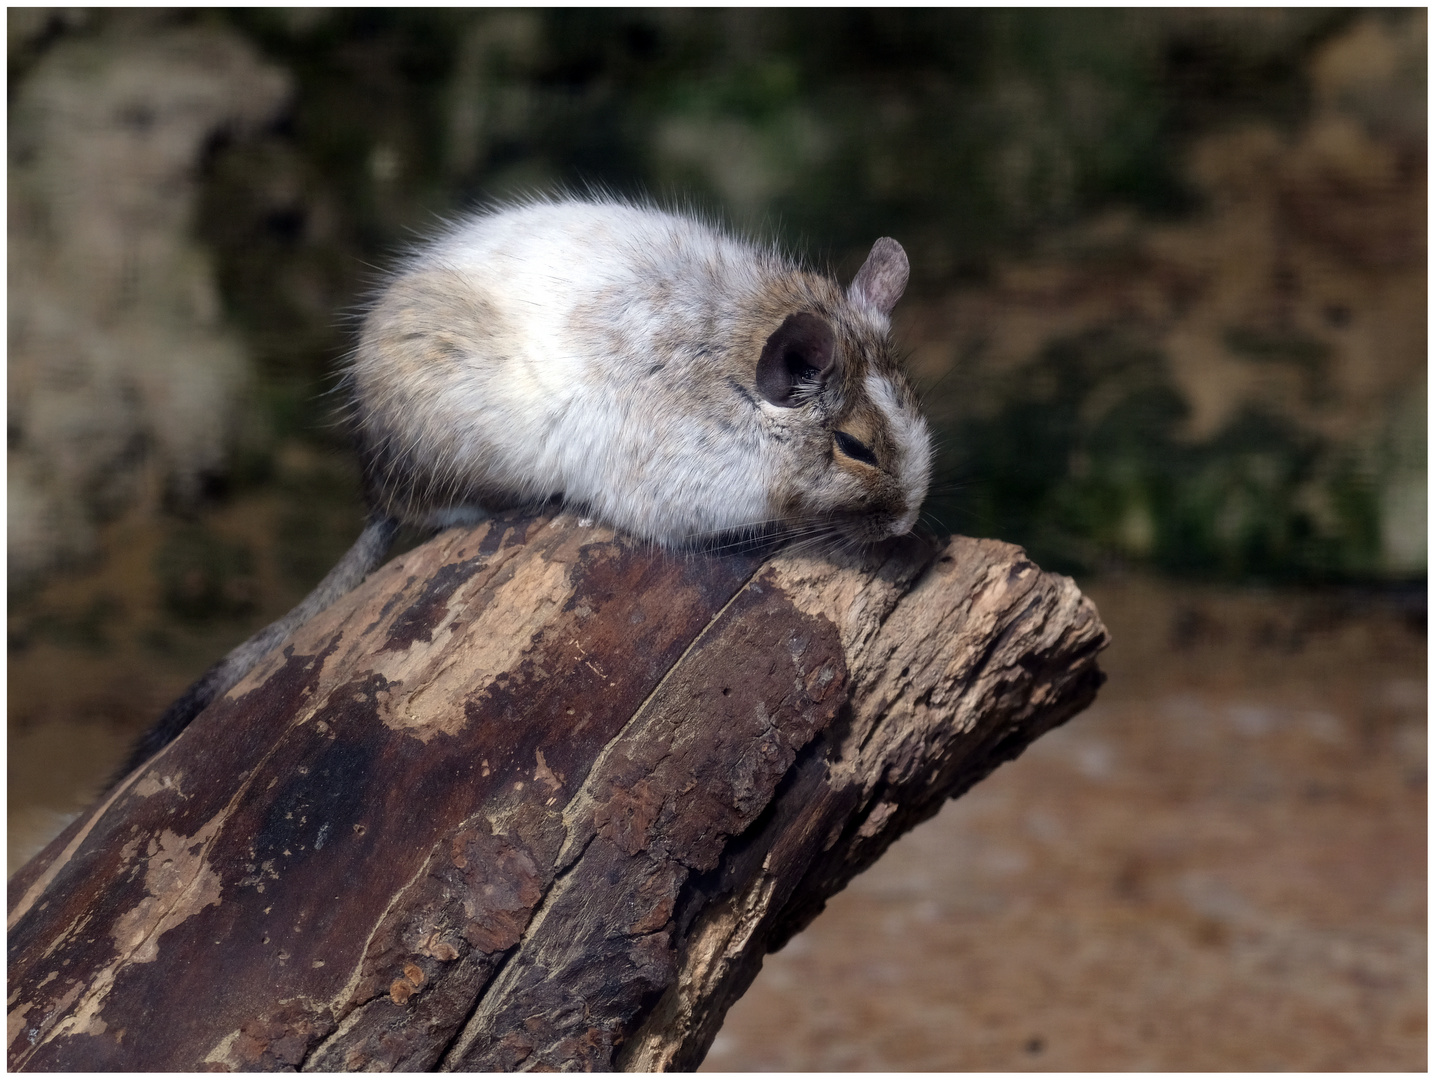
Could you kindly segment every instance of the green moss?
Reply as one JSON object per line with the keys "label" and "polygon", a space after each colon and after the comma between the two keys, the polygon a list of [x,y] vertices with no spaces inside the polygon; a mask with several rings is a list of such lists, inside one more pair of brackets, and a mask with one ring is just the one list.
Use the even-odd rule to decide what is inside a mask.
{"label": "green moss", "polygon": [[112,647],[114,624],[122,618],[124,611],[123,603],[110,593],[101,590],[81,610],[68,612],[60,609],[46,610],[29,619],[20,633],[21,641],[11,640],[11,648],[22,647],[38,640],[45,640],[64,647],[81,649],[100,655]]}
{"label": "green moss", "polygon": [[219,536],[200,523],[178,523],[153,558],[153,571],[159,583],[162,602],[168,613],[187,622],[200,623],[246,615],[254,609],[257,591],[254,554],[246,544]]}
{"label": "green moss", "polygon": [[361,531],[360,492],[357,466],[345,456],[322,455],[300,468],[285,469],[279,478],[278,488],[285,501],[276,537],[275,556],[280,571],[295,587],[305,587],[319,580],[341,557]]}
{"label": "green moss", "polygon": [[999,396],[1005,403],[991,415],[962,421],[943,434],[954,450],[944,462],[933,513],[949,528],[1023,543],[1042,565],[1087,572],[1115,562],[1145,562],[1173,573],[1276,579],[1333,579],[1369,576],[1379,571],[1379,502],[1374,484],[1352,467],[1347,452],[1258,408],[1242,412],[1206,441],[1190,442],[1178,437],[1187,407],[1167,377],[1162,356],[1107,333],[1056,342]]}

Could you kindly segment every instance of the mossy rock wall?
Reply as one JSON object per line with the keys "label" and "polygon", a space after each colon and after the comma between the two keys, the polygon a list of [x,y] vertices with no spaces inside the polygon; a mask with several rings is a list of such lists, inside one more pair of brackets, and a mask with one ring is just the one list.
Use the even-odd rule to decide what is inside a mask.
{"label": "mossy rock wall", "polygon": [[[119,388],[90,412],[139,419],[93,452],[116,460],[198,463],[167,472],[170,501],[119,496],[118,505],[199,509],[278,476],[274,449],[290,441],[342,453],[329,390],[359,307],[393,254],[448,214],[517,192],[596,189],[680,203],[776,238],[820,264],[850,275],[875,235],[898,235],[914,259],[913,283],[898,324],[943,444],[929,515],[938,527],[1017,540],[1048,564],[1081,571],[1131,563],[1200,574],[1318,579],[1420,578],[1425,573],[1425,13],[1120,11],[248,10],[243,11],[11,13],[12,207],[35,167],[16,155],[36,92],[69,55],[93,55],[102,66],[139,41],[201,36],[247,57],[274,89],[207,126],[188,152],[172,266],[219,295],[208,333],[224,393],[192,394],[188,426],[157,422]],[[61,544],[119,511],[103,463],[77,470],[31,468],[11,490],[36,497],[12,512],[12,533],[44,556],[47,540],[28,536],[44,505]],[[31,439],[40,413],[12,389],[12,433],[20,432],[22,463],[67,460]],[[32,307],[12,273],[11,338]],[[185,453],[164,441],[183,428],[204,437]],[[160,334],[174,304],[149,304],[145,315]],[[121,160],[95,160],[90,168],[128,183]],[[162,356],[209,355],[168,338]]]}

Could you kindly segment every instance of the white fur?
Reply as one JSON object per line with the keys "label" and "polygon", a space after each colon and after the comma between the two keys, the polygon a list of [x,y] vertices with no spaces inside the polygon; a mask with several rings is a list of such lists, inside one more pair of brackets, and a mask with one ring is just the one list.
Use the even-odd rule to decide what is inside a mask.
{"label": "white fur", "polygon": [[[529,499],[561,496],[611,524],[663,543],[719,534],[770,521],[774,514],[769,495],[793,466],[781,434],[812,423],[800,409],[745,405],[720,383],[728,372],[695,349],[703,341],[731,338],[779,275],[796,273],[790,263],[690,218],[619,203],[534,202],[464,219],[409,261],[403,272],[455,271],[496,313],[483,357],[473,357],[456,379],[451,369],[376,375],[359,393],[392,394],[406,419],[405,449],[414,454],[434,453],[423,441],[453,444],[440,471],[476,491],[500,488]],[[912,494],[912,520],[925,488],[924,423],[901,409],[885,379],[867,380],[903,449],[903,488]],[[866,305],[851,311],[879,334],[888,328],[884,313]],[[657,383],[644,378],[658,360],[670,366]],[[671,348],[674,337],[694,347]],[[483,474],[470,472],[481,459]]]}
{"label": "white fur", "polygon": [[908,497],[910,510],[893,524],[890,535],[903,535],[914,527],[930,479],[931,459],[930,437],[926,421],[919,413],[901,406],[894,388],[887,379],[875,373],[869,373],[864,381],[869,398],[883,414],[898,448],[895,470],[898,480]]}
{"label": "white fur", "polygon": [[[677,417],[656,416],[629,390],[632,357],[606,355],[601,341],[586,340],[572,329],[578,305],[595,297],[639,295],[654,271],[677,269],[680,264],[712,266],[719,271],[714,285],[730,305],[744,305],[761,288],[750,249],[682,218],[626,206],[562,203],[532,205],[464,222],[413,262],[413,268],[441,267],[458,270],[505,315],[507,366],[474,366],[460,392],[434,399],[438,423],[469,426],[497,443],[507,471],[526,495],[540,497],[559,492],[605,519],[654,538],[706,535],[766,519],[766,479],[752,476],[750,457],[722,461],[693,443],[694,432]],[[648,304],[615,302],[606,312],[614,339],[642,343],[667,329],[659,312]],[[635,510],[613,482],[615,472],[672,494],[670,498]]]}

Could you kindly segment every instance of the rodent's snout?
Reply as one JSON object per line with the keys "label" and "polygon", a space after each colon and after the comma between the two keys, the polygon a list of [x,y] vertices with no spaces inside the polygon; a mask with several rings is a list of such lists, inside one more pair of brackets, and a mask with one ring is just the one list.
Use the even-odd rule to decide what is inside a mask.
{"label": "rodent's snout", "polygon": [[918,509],[913,509],[893,522],[889,529],[889,535],[894,537],[908,534],[913,530],[918,518]]}

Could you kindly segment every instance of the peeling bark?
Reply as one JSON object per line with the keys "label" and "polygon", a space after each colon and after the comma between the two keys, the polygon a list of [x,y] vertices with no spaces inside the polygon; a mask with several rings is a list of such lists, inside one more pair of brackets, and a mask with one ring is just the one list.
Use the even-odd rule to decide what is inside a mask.
{"label": "peeling bark", "polygon": [[898,836],[1092,700],[1101,679],[1094,660],[1107,638],[1095,611],[1069,580],[1041,573],[1019,549],[992,541],[896,542],[858,556],[686,556],[656,552],[571,518],[513,516],[443,535],[394,561],[298,632],[164,751],[72,826],[10,881],[10,1068],[15,1069],[689,1069],[699,1064],[728,1009],[776,949]]}

